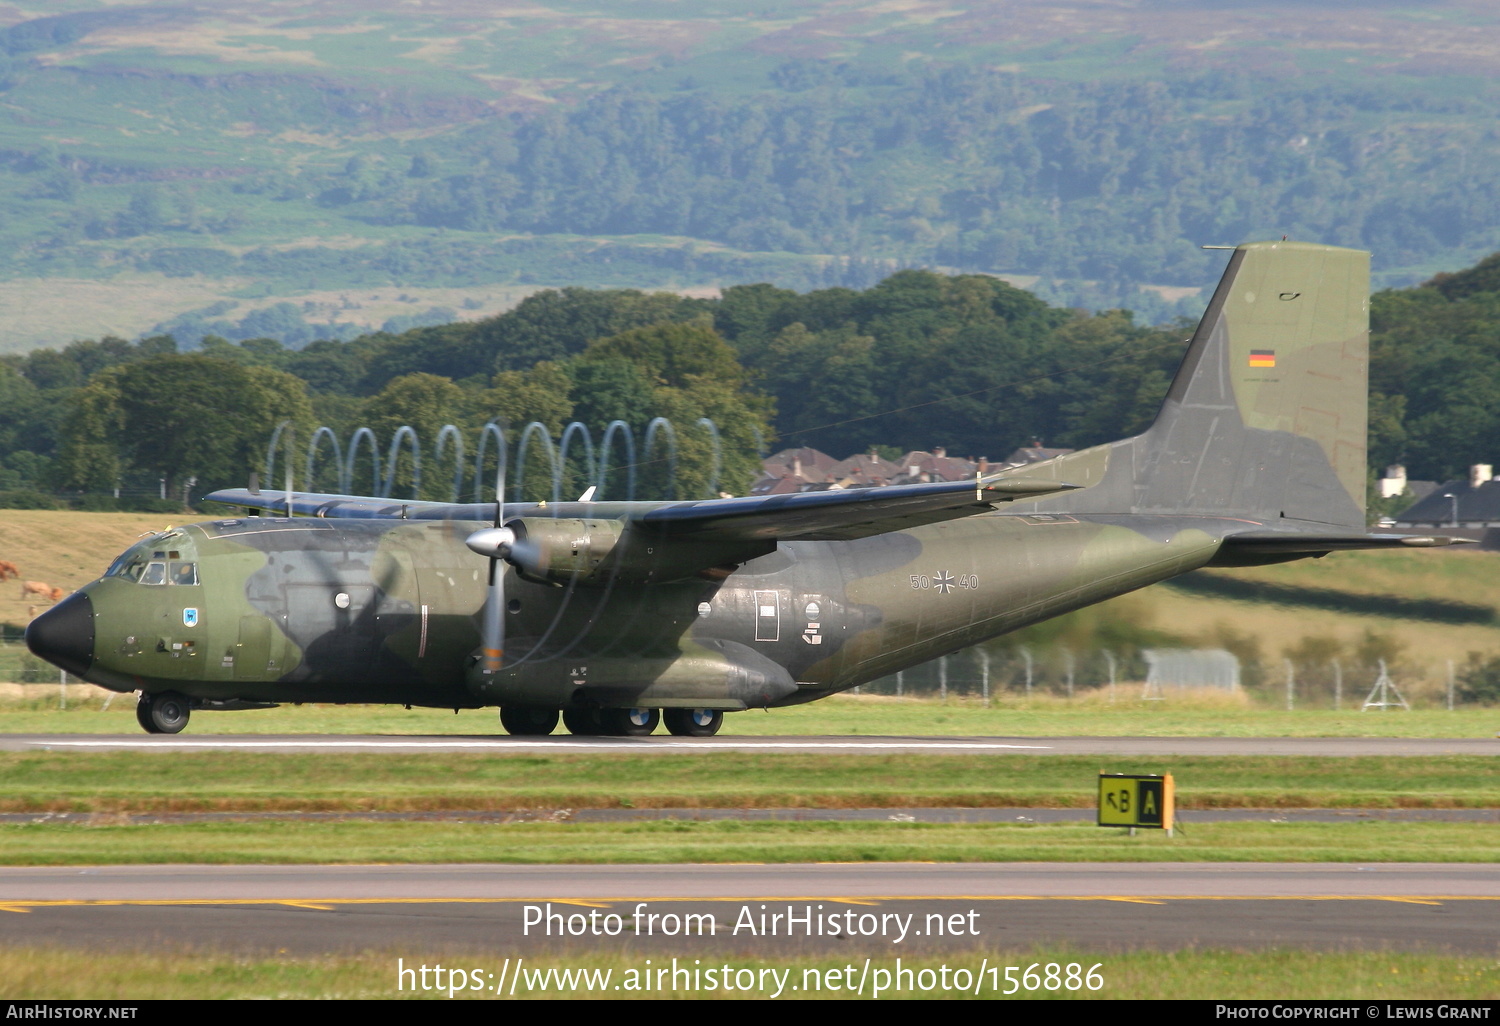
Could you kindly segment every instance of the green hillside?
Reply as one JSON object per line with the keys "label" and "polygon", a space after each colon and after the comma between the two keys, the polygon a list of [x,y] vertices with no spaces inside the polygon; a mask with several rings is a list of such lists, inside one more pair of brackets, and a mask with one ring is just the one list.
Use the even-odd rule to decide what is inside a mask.
{"label": "green hillside", "polygon": [[[1283,234],[1373,249],[1380,283],[1405,284],[1469,263],[1493,248],[1500,211],[1496,14],[1477,2],[1328,9],[1305,1],[1243,7],[1194,2],[1155,4],[876,2],[557,3],[519,8],[438,2],[161,4],[138,0],[65,0],[0,9],[0,350],[107,334],[129,337],[174,322],[185,336],[206,321],[237,324],[275,299],[293,299],[302,338],[351,334],[439,309],[494,313],[531,288],[570,285],[688,289],[767,280],[787,287],[868,286],[904,264],[1005,275],[1069,306],[1131,306],[1150,324],[1196,309],[1218,265],[1197,246]],[[364,309],[376,292],[408,296],[400,311]]]}

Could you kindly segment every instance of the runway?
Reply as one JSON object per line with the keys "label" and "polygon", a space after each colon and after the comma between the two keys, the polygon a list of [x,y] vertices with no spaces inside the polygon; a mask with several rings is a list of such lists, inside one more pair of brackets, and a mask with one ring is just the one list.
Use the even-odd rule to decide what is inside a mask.
{"label": "runway", "polygon": [[715,752],[787,752],[838,755],[872,755],[920,752],[949,755],[1054,755],[1121,756],[1222,755],[1269,756],[1391,756],[1500,755],[1500,738],[1264,737],[980,737],[723,736],[701,739],[658,736],[643,738],[536,737],[427,735],[50,735],[0,734],[0,751],[132,751],[160,753],[218,751],[395,753],[566,754],[711,754]]}
{"label": "runway", "polygon": [[[1500,872],[1492,865],[1415,864],[1353,865],[1205,864],[904,864],[517,866],[469,865],[367,866],[146,866],[0,869],[0,944],[50,943],[84,948],[188,945],[240,951],[332,952],[381,951],[416,958],[456,951],[530,955],[582,948],[692,954],[727,951],[764,956],[809,952],[894,956],[964,949],[1069,946],[1101,951],[1137,948],[1231,947],[1388,948],[1500,953]],[[613,914],[630,926],[615,936],[566,931]],[[792,913],[793,923],[773,936],[755,927],[760,915]],[[697,915],[702,935],[665,934],[666,923]],[[540,927],[550,912],[560,917],[550,938]],[[802,916],[820,928],[797,929]]]}

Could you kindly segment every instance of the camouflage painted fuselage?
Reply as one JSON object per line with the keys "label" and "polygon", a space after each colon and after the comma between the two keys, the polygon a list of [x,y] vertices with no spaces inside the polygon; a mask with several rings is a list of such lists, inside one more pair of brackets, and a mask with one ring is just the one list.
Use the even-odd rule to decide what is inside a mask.
{"label": "camouflage painted fuselage", "polygon": [[[486,524],[460,520],[350,521],[253,517],[196,524],[141,543],[142,554],[169,549],[198,565],[197,585],[148,585],[120,576],[103,578],[82,589],[93,607],[95,640],[87,679],[118,690],[175,690],[199,699],[256,701],[394,702],[433,706],[673,706],[733,709],[809,701],[1061,613],[1175,576],[1209,562],[1218,548],[1218,523],[1195,518],[1010,515],[995,513],[847,542],[787,542],[722,579],[646,585],[560,586],[527,582],[510,571],[506,669],[489,679],[474,673],[485,587],[485,562],[464,548],[464,537]],[[619,515],[625,508],[598,504],[593,516]]]}

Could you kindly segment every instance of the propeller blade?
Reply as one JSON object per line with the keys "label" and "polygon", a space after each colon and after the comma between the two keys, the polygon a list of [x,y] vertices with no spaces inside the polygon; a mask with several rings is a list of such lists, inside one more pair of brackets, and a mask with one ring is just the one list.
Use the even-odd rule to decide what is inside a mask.
{"label": "propeller blade", "polygon": [[484,613],[482,628],[482,668],[484,673],[491,674],[501,671],[503,663],[504,631],[503,619],[505,606],[504,587],[505,568],[499,559],[490,559],[489,588]]}
{"label": "propeller blade", "polygon": [[[505,598],[504,593],[505,568],[501,560],[515,542],[514,534],[503,527],[505,510],[505,485],[506,463],[502,442],[496,485],[496,504],[493,528],[476,532],[466,540],[471,549],[489,557],[489,585],[483,617],[481,637],[481,669],[484,674],[496,674],[503,666]],[[480,547],[476,547],[475,539],[480,539]]]}

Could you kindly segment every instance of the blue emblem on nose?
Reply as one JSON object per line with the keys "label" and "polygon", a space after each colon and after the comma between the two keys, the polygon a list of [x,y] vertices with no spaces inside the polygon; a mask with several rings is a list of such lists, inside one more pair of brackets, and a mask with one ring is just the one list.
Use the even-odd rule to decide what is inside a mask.
{"label": "blue emblem on nose", "polygon": [[198,622],[198,608],[185,608],[182,614],[182,618],[184,626],[189,627],[195,627]]}

